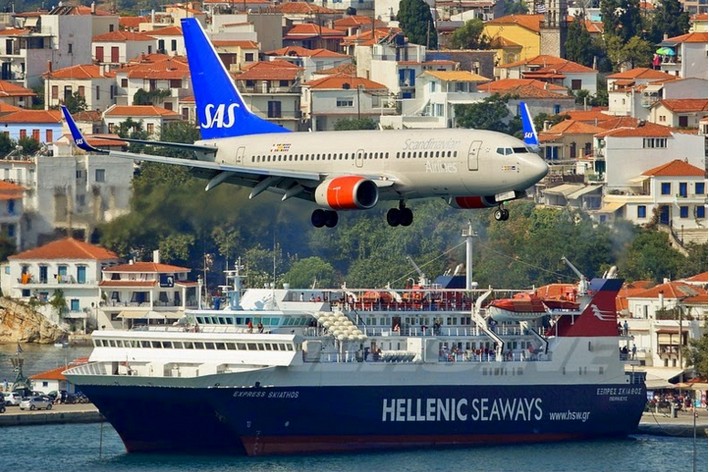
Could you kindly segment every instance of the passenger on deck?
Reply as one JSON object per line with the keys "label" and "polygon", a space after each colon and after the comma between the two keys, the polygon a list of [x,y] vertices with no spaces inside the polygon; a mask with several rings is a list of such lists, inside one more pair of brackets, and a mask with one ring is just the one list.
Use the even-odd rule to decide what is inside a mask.
{"label": "passenger on deck", "polygon": [[395,324],[393,328],[393,332],[397,335],[400,334],[400,328],[399,324]]}
{"label": "passenger on deck", "polygon": [[249,319],[247,323],[248,332],[251,333],[253,333],[253,324],[251,320]]}
{"label": "passenger on deck", "polygon": [[257,325],[258,331],[259,333],[263,333],[264,331],[264,327],[262,323],[260,321]]}

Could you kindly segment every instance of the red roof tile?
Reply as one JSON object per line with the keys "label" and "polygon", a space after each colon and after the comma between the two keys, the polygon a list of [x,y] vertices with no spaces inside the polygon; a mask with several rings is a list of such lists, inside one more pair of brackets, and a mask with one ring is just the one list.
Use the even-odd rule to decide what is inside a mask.
{"label": "red roof tile", "polygon": [[186,272],[190,272],[192,269],[171,265],[152,262],[135,262],[131,264],[125,264],[108,267],[104,269],[104,272],[114,273],[167,273]]}
{"label": "red roof tile", "polygon": [[639,79],[648,80],[671,79],[675,79],[675,77],[671,75],[661,71],[648,68],[636,68],[621,72],[607,76],[608,79]]}
{"label": "red roof tile", "polygon": [[666,283],[660,284],[628,298],[658,298],[662,294],[665,299],[683,299],[686,297],[692,297],[700,295],[706,295],[706,291],[699,287],[676,281],[672,281]]}
{"label": "red roof tile", "polygon": [[98,78],[107,78],[116,76],[113,72],[104,72],[104,68],[94,64],[81,64],[51,71],[44,74],[45,79],[63,79],[84,80]]}
{"label": "red roof tile", "polygon": [[116,42],[139,41],[147,41],[154,42],[155,38],[145,33],[128,31],[114,31],[92,37],[92,42]]}
{"label": "red roof tile", "polygon": [[707,43],[709,36],[708,32],[694,32],[670,38],[664,41],[672,42],[683,43]]}
{"label": "red roof tile", "polygon": [[541,28],[540,27],[544,17],[544,15],[538,14],[533,15],[509,15],[497,18],[493,20],[486,22],[486,25],[507,25],[511,24],[520,26],[535,32],[539,32]]}
{"label": "red roof tile", "polygon": [[343,58],[350,57],[347,55],[321,48],[317,49],[310,49],[300,46],[288,46],[275,50],[264,53],[269,56],[284,56],[307,57],[316,57],[320,58],[329,57]]}
{"label": "red roof tile", "polygon": [[144,33],[154,37],[157,36],[182,36],[182,31],[181,27],[177,26],[165,26],[167,27],[157,28],[152,30]]}
{"label": "red roof tile", "polygon": [[337,14],[338,12],[334,10],[306,2],[284,2],[284,3],[274,6],[272,10],[285,14]]}
{"label": "red roof tile", "polygon": [[180,117],[181,115],[174,111],[151,105],[136,105],[132,106],[122,105],[114,105],[105,111],[105,116],[116,116],[120,117],[124,116],[135,117]]}
{"label": "red roof tile", "polygon": [[279,60],[272,61],[263,61],[252,64],[243,72],[234,76],[235,80],[288,80],[292,81],[296,79],[300,71],[299,67],[287,61]]}
{"label": "red roof tile", "polygon": [[657,103],[663,105],[670,110],[677,113],[688,112],[696,112],[707,111],[709,103],[707,99],[696,99],[687,98],[683,99],[663,99]]}
{"label": "red roof tile", "polygon": [[27,110],[21,109],[21,110],[0,116],[0,121],[4,123],[61,123],[62,119],[61,112],[58,110]]}
{"label": "red roof tile", "polygon": [[140,24],[141,23],[145,23],[150,21],[149,17],[145,16],[135,16],[137,17],[129,16],[121,16],[119,19],[119,26],[124,29],[138,29]]}
{"label": "red roof tile", "polygon": [[0,97],[10,97],[14,96],[18,97],[29,96],[34,96],[37,94],[31,90],[11,82],[5,81],[0,80]]}
{"label": "red roof tile", "polygon": [[385,84],[378,83],[365,78],[346,75],[333,75],[306,82],[304,85],[308,86],[312,89],[321,89],[319,90],[331,89],[340,90],[344,88],[348,85],[353,89],[360,87],[364,89],[377,90],[386,89]]}
{"label": "red roof tile", "polygon": [[643,175],[660,177],[658,176],[668,176],[687,177],[694,176],[705,177],[705,174],[704,170],[690,164],[681,159],[676,159],[669,162],[653,168],[644,172]]}
{"label": "red roof tile", "polygon": [[105,248],[87,243],[71,238],[67,238],[54,241],[39,247],[25,251],[7,258],[9,259],[16,260],[38,259],[43,260],[54,260],[58,259],[65,260],[69,259],[82,260],[97,260],[118,259],[118,256],[113,252]]}
{"label": "red roof tile", "polygon": [[599,126],[607,129],[608,130],[595,135],[598,137],[604,137],[608,136],[619,137],[670,137],[672,130],[667,127],[648,122],[641,126],[614,128],[608,128],[606,125],[610,122],[604,122],[603,125],[599,124]]}
{"label": "red roof tile", "polygon": [[286,34],[283,39],[294,40],[305,39],[317,37],[327,38],[326,37],[336,38],[345,36],[344,32],[319,25],[309,23],[295,24]]}
{"label": "red roof tile", "polygon": [[706,283],[709,282],[709,272],[702,272],[704,273],[697,274],[688,278],[683,279],[683,281],[690,282],[702,282]]}

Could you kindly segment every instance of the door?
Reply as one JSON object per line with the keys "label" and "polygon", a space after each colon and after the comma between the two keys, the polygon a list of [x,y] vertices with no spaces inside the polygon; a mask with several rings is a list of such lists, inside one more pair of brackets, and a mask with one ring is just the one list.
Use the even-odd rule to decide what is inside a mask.
{"label": "door", "polygon": [[40,266],[39,269],[39,279],[40,283],[47,283],[48,271],[48,267],[46,266]]}
{"label": "door", "polygon": [[77,269],[77,283],[82,284],[86,283],[86,267],[84,266],[78,266]]}
{"label": "door", "polygon": [[478,169],[479,153],[482,142],[483,141],[477,140],[472,142],[469,150],[468,159],[468,169],[471,171],[477,171]]}
{"label": "door", "polygon": [[241,165],[245,154],[245,147],[242,146],[237,149],[236,156],[236,165]]}
{"label": "door", "polygon": [[362,149],[358,149],[356,153],[355,161],[356,167],[360,167],[360,169],[363,165],[363,160],[364,152]]}
{"label": "door", "polygon": [[665,205],[661,206],[660,207],[660,213],[659,220],[660,224],[669,225],[670,221],[670,217],[669,206]]}

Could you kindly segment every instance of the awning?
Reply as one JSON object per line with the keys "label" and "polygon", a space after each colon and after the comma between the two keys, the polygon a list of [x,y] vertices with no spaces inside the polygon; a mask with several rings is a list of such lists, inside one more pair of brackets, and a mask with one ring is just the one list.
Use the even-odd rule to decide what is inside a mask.
{"label": "awning", "polygon": [[604,203],[602,207],[596,212],[600,213],[613,213],[624,206],[627,203],[623,202],[612,202],[608,203]]}
{"label": "awning", "polygon": [[670,381],[685,371],[684,369],[674,368],[645,367],[644,369],[638,369],[638,371],[644,370],[646,373],[646,385],[648,389],[678,388],[675,384],[670,383]]}
{"label": "awning", "polygon": [[651,178],[649,177],[651,176],[642,175],[641,176],[635,177],[628,180],[630,182],[628,183],[634,184],[641,183]]}
{"label": "awning", "polygon": [[177,315],[174,313],[168,313],[158,312],[151,310],[125,310],[120,312],[117,318],[128,319],[144,319],[165,320],[169,314]]}
{"label": "awning", "polygon": [[584,188],[584,184],[564,184],[554,187],[543,190],[543,193],[547,194],[558,195],[562,195],[566,197]]}
{"label": "awning", "polygon": [[568,195],[568,198],[572,200],[577,199],[587,194],[597,190],[602,186],[600,185],[588,185]]}

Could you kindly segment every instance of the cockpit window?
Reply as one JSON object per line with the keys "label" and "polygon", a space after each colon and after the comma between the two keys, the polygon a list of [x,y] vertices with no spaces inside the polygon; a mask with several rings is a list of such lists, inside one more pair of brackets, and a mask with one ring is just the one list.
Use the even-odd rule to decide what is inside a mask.
{"label": "cockpit window", "polygon": [[514,148],[513,149],[514,153],[526,153],[530,151],[525,147],[516,147]]}
{"label": "cockpit window", "polygon": [[510,148],[497,148],[496,151],[498,154],[505,155],[509,155],[513,153],[513,150]]}

